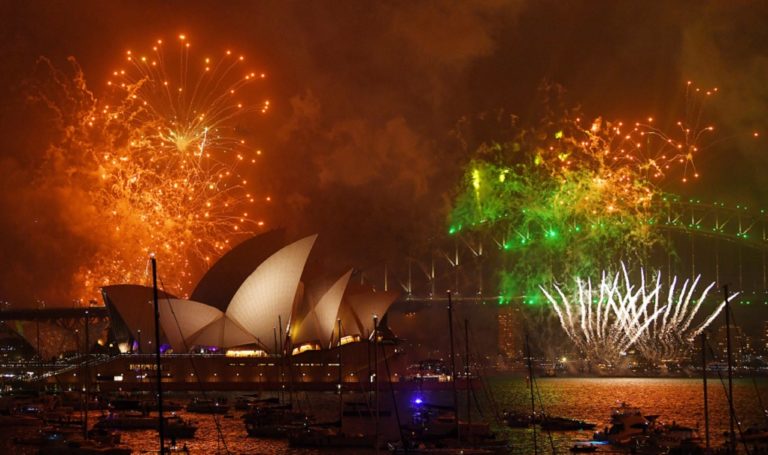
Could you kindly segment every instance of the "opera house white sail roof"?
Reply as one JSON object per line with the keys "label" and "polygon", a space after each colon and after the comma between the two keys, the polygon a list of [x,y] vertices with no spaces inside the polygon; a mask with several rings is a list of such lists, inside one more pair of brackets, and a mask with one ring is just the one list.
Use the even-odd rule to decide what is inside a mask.
{"label": "opera house white sail roof", "polygon": [[399,295],[397,291],[377,291],[373,286],[361,284],[349,284],[346,290],[339,309],[338,317],[342,322],[342,336],[349,335],[358,335],[362,337],[368,337],[373,333],[374,327],[373,319],[375,315],[380,322],[389,308]]}
{"label": "opera house white sail roof", "polygon": [[220,310],[212,306],[189,300],[168,299],[159,301],[160,323],[169,343],[175,352],[186,352],[196,345],[228,347],[256,343],[256,339],[239,324],[229,318]]}
{"label": "opera house white sail roof", "polygon": [[303,318],[296,326],[291,334],[294,344],[299,344],[307,342],[316,341],[322,346],[326,346],[330,345],[336,324],[338,315],[339,308],[350,278],[352,274],[352,270],[350,270],[332,284],[317,302],[309,300],[307,311]]}
{"label": "opera house white sail roof", "polygon": [[[302,280],[308,258],[318,235],[308,236],[281,248],[284,232],[279,230],[262,234],[235,247],[212,266],[197,286],[190,300],[181,299],[162,293],[159,307],[163,341],[171,345],[175,352],[186,352],[194,346],[215,346],[223,348],[256,344],[266,352],[274,351],[277,328],[281,321],[284,337],[289,335],[293,346],[311,342],[327,348],[337,335],[337,320],[342,319],[342,335],[367,335],[373,328],[369,314],[383,315],[399,294],[390,292],[375,292],[369,287],[350,284],[352,269],[340,276],[316,298],[305,294]],[[106,286],[103,290],[106,304],[117,312],[135,341],[140,329],[146,340],[152,339],[153,327],[152,288],[135,285]],[[142,349],[148,349],[147,341],[142,340]]]}
{"label": "opera house white sail roof", "polygon": [[213,264],[199,281],[190,297],[192,301],[203,302],[224,312],[237,291],[254,270],[255,266],[262,263],[285,245],[285,229],[275,229],[248,239],[239,244],[227,252]]}
{"label": "opera house white sail roof", "polygon": [[[140,348],[146,352],[151,352],[154,333],[153,289],[142,285],[126,284],[107,286],[101,289],[107,306],[111,313],[117,312],[120,318],[130,332],[132,338],[140,344]],[[160,299],[176,298],[159,290],[158,294]],[[161,325],[161,337],[165,338],[162,323]],[[113,314],[112,319],[116,319]]]}
{"label": "opera house white sail roof", "polygon": [[317,236],[313,235],[286,246],[260,264],[240,287],[227,308],[226,315],[241,324],[265,346],[273,339],[274,329],[279,321],[289,322],[304,266]]}

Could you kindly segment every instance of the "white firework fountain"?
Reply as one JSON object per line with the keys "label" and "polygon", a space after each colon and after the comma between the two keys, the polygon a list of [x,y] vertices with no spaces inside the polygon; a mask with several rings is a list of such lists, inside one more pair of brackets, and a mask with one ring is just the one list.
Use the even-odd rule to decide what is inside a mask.
{"label": "white firework fountain", "polygon": [[691,280],[685,279],[680,286],[677,276],[673,278],[668,288],[662,284],[661,273],[657,271],[648,282],[644,270],[640,269],[638,283],[632,279],[626,267],[622,262],[620,271],[613,274],[604,271],[599,283],[595,286],[590,279],[575,278],[576,287],[569,292],[556,284],[552,285],[554,293],[542,286],[540,288],[552,306],[566,334],[575,344],[587,361],[600,363],[612,367],[618,366],[625,353],[633,347],[644,359],[654,365],[678,359],[689,351],[693,341],[721,312],[725,304],[721,302],[711,314],[698,324],[694,322],[708,294],[716,283],[711,283],[694,299],[701,275]]}

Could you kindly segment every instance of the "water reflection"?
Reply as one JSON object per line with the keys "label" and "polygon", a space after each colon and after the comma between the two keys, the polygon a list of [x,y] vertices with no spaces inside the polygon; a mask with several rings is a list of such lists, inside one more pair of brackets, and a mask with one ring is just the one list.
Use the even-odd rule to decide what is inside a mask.
{"label": "water reflection", "polygon": [[[639,407],[647,414],[660,415],[659,420],[703,429],[704,420],[703,411],[702,382],[694,379],[606,378],[542,378],[537,381],[540,401],[547,413],[598,423],[598,428],[608,425],[610,408],[623,402]],[[199,427],[196,439],[185,441],[193,454],[239,453],[258,454],[319,454],[338,453],[338,450],[314,450],[289,448],[286,441],[248,438],[241,418],[242,412],[233,411],[232,417],[183,414],[197,421]],[[528,429],[510,429],[493,421],[495,413],[509,408],[526,413],[531,404],[526,379],[517,377],[495,377],[487,380],[488,391],[478,390],[471,406],[473,420],[486,419],[511,440],[514,446],[513,453],[532,453],[532,432]],[[760,398],[768,392],[768,380],[737,379],[734,385],[735,402],[738,416],[743,426],[766,424],[766,417],[760,406]],[[728,425],[728,408],[724,393],[725,387],[717,378],[709,383],[710,420],[712,444],[721,444]],[[329,393],[303,393],[296,397],[296,403],[320,419],[331,419],[337,415],[337,397]],[[567,453],[574,440],[592,437],[590,432],[554,432],[550,435],[539,433],[539,448],[550,454],[552,446],[557,453]],[[412,401],[417,395],[425,402],[437,404],[450,404],[452,400],[451,392],[424,392],[396,393],[396,399],[402,420],[407,419]],[[138,453],[157,451],[157,435],[154,431],[123,432],[123,440]],[[31,432],[24,428],[0,429],[0,446],[8,453],[37,453],[34,448],[13,445],[13,438]],[[397,428],[393,413],[389,422],[383,422],[382,427],[390,438],[396,438]],[[384,387],[382,393],[382,408],[391,408],[392,396]],[[365,420],[345,419],[345,425],[365,427]],[[466,411],[466,394],[460,393],[460,411],[464,419]],[[348,401],[366,400],[363,394],[350,394]],[[354,448],[346,453],[374,454]],[[92,422],[99,416],[91,414]]]}

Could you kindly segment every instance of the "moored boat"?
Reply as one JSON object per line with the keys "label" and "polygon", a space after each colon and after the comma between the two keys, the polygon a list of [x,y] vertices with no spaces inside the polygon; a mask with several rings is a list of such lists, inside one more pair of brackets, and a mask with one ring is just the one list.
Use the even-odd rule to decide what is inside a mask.
{"label": "moored boat", "polygon": [[[20,445],[43,446],[58,442],[69,440],[75,438],[79,439],[82,435],[82,429],[70,427],[49,426],[40,429],[36,434],[31,436],[14,438],[14,443]],[[121,438],[119,432],[103,429],[91,429],[87,435],[88,439],[97,443],[104,445],[110,444],[113,445],[120,444]]]}
{"label": "moored boat", "polygon": [[352,433],[344,432],[341,428],[337,427],[306,426],[301,428],[294,430],[289,433],[289,446],[294,447],[333,448],[375,448],[377,438],[374,434]]}
{"label": "moored boat", "polygon": [[531,418],[529,414],[518,413],[511,411],[505,411],[502,416],[502,419],[507,426],[514,428],[528,428],[531,424]]}
{"label": "moored boat", "polygon": [[594,439],[600,441],[606,441],[614,445],[627,444],[631,443],[634,438],[647,434],[655,421],[657,416],[644,416],[639,408],[627,405],[626,403],[621,403],[621,405],[612,409],[611,416],[611,426],[599,431],[594,434]]}
{"label": "moored boat", "polygon": [[229,411],[229,407],[224,400],[202,399],[195,398],[186,407],[187,412],[206,414],[225,414]]}
{"label": "moored boat", "polygon": [[308,416],[304,413],[291,410],[288,406],[262,406],[254,408],[243,416],[243,419],[246,427],[246,431],[249,437],[276,438],[282,438],[287,437],[291,431],[298,430],[304,427],[309,420]]}
{"label": "moored boat", "polygon": [[279,399],[275,397],[276,398],[260,398],[260,396],[257,392],[256,394],[241,396],[236,399],[234,406],[235,410],[243,411],[247,411],[254,407],[262,405],[279,404]]}
{"label": "moored boat", "polygon": [[38,452],[39,455],[129,455],[133,452],[129,447],[116,445],[103,445],[93,441],[84,440],[69,440],[54,444],[41,447]]}
{"label": "moored boat", "polygon": [[537,420],[542,429],[550,431],[570,431],[591,430],[595,429],[596,424],[586,422],[581,420],[562,417],[546,415]]}
{"label": "moored boat", "polygon": [[88,434],[88,439],[84,438],[82,432],[71,428],[47,427],[39,431],[37,435],[25,438],[14,438],[14,443],[19,445],[38,446],[38,454],[45,455],[128,455],[132,453],[130,448],[120,444],[120,435],[113,432],[100,432],[92,430]]}
{"label": "moored boat", "polygon": [[408,444],[406,447],[399,443],[391,443],[387,445],[390,452],[394,454],[410,454],[433,455],[492,455],[499,452],[495,450],[479,447],[440,447],[436,445],[421,442],[417,444]]}
{"label": "moored boat", "polygon": [[42,424],[43,422],[40,418],[28,415],[0,415],[0,427],[21,426],[37,426]]}
{"label": "moored boat", "polygon": [[[132,412],[124,413],[113,413],[101,418],[94,426],[95,429],[145,430],[157,430],[159,426],[159,419],[155,416]],[[181,418],[177,416],[166,416],[164,419],[164,429],[166,434],[170,437],[181,439],[189,438],[193,438],[197,429],[196,425],[190,421]]]}
{"label": "moored boat", "polygon": [[570,447],[569,451],[573,453],[589,453],[596,452],[599,446],[591,441],[577,441]]}

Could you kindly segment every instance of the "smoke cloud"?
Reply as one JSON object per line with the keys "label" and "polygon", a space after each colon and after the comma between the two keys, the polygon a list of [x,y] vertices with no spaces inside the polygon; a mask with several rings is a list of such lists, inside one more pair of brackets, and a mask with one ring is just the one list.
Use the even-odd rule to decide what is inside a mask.
{"label": "smoke cloud", "polygon": [[[66,304],[71,298],[71,278],[101,248],[100,219],[70,180],[78,175],[67,171],[51,180],[51,169],[60,169],[49,149],[58,139],[53,117],[28,99],[38,56],[48,56],[57,67],[66,68],[69,55],[77,58],[95,95],[99,97],[104,80],[127,48],[147,47],[153,40],[185,31],[202,50],[214,52],[230,46],[242,51],[266,74],[272,109],[268,118],[240,126],[250,141],[264,149],[263,159],[250,178],[254,191],[272,198],[258,209],[268,228],[286,225],[294,236],[320,232],[317,254],[333,258],[333,268],[362,267],[401,260],[445,232],[445,218],[468,156],[451,133],[460,118],[501,109],[524,117],[532,114],[536,88],[545,80],[564,85],[569,103],[582,105],[588,114],[632,120],[654,114],[669,118],[687,79],[721,87],[718,104],[710,109],[721,114],[726,139],[700,160],[707,186],[736,195],[749,191],[752,200],[765,201],[762,143],[749,139],[752,130],[764,126],[766,98],[766,6],[719,2],[703,7],[698,2],[638,4],[634,2],[539,2],[481,0],[458,2],[270,2],[230,1],[223,5],[206,2],[173,1],[138,5],[132,1],[39,4],[6,1],[0,8],[0,57],[4,63],[0,79],[0,169],[1,251],[5,263],[0,272],[0,297],[24,305],[41,298]],[[724,185],[740,176],[741,188]],[[725,161],[732,165],[720,176]]]}

